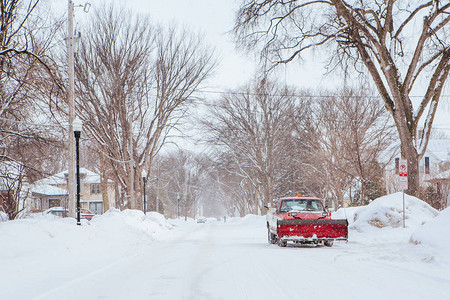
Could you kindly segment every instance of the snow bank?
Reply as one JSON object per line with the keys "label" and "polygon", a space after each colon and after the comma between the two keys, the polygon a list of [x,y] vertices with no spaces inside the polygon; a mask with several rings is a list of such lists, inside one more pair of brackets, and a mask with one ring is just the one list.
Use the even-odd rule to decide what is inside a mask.
{"label": "snow bank", "polygon": [[130,245],[141,245],[149,244],[160,235],[168,231],[171,227],[161,214],[151,213],[147,218],[141,211],[133,210],[120,211],[116,209],[111,209],[102,215],[95,216],[90,223],[82,219],[82,226],[77,226],[74,218],[59,218],[52,215],[46,215],[36,214],[30,218],[16,220],[0,223],[0,251],[2,255],[0,259],[0,265],[7,262],[12,263],[17,259],[27,261],[40,260],[51,260],[57,257],[63,257],[76,254],[85,255],[89,253],[96,255],[103,253],[110,257],[120,257],[130,250]]}
{"label": "snow bank", "polygon": [[8,215],[2,211],[0,211],[0,222],[3,222],[9,220]]}
{"label": "snow bank", "polygon": [[346,208],[340,208],[336,211],[332,213],[331,217],[333,218],[331,219],[347,219],[350,225],[353,223],[355,212],[361,207],[350,207]]}
{"label": "snow bank", "polygon": [[[400,192],[378,198],[373,201],[369,205],[358,208],[354,213],[354,219],[351,228],[361,231],[364,228],[368,226],[380,228],[390,227],[391,228],[401,227],[403,223],[403,194]],[[412,228],[416,228],[424,224],[438,215],[439,212],[423,201],[415,197],[405,194],[405,212],[406,226]]]}
{"label": "snow bank", "polygon": [[[447,208],[440,213],[440,215],[435,218],[419,228],[412,234],[410,239],[410,243],[417,244],[422,244],[427,245],[435,249],[439,249],[448,253],[450,252],[450,240],[448,237],[448,229],[450,229],[450,208]],[[445,233],[445,236],[442,234]]]}
{"label": "snow bank", "polygon": [[238,231],[240,228],[252,228],[252,230],[256,229],[260,230],[261,229],[266,230],[266,215],[260,216],[253,214],[249,214],[243,217],[231,217],[226,219],[226,223],[221,222],[221,223],[226,225],[235,227]]}
{"label": "snow bank", "polygon": [[167,222],[163,216],[157,213],[151,213],[149,212],[147,216],[140,210],[126,210],[122,211],[112,208],[102,215],[94,216],[90,223],[91,226],[96,227],[104,233],[110,235],[110,238],[114,238],[119,237],[119,238],[128,237],[132,240],[136,238],[147,240],[152,239],[166,230],[173,228]]}
{"label": "snow bank", "polygon": [[149,220],[155,223],[159,224],[159,226],[163,229],[173,229],[173,227],[164,216],[164,215],[161,214],[156,212],[147,212],[146,215],[147,220]]}

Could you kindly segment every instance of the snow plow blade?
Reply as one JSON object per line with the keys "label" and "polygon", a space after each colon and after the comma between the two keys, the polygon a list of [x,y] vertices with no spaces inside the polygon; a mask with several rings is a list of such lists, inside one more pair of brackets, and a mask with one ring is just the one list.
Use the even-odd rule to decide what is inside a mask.
{"label": "snow plow blade", "polygon": [[278,235],[281,240],[299,242],[313,242],[331,240],[343,240],[347,241],[348,237],[348,221],[345,219],[333,220],[327,219],[303,220],[298,219],[298,220],[277,220]]}

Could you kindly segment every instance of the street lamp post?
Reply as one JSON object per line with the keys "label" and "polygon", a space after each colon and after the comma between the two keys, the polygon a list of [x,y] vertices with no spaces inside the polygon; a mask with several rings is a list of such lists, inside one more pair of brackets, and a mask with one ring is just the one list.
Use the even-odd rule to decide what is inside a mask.
{"label": "street lamp post", "polygon": [[[74,217],[75,200],[74,193],[75,170],[74,153],[74,140],[70,133],[72,130],[75,132],[73,125],[75,115],[74,84],[74,61],[75,43],[78,39],[74,37],[74,4],[72,0],[68,0],[68,37],[67,41],[68,51],[67,50],[68,58],[68,88],[67,90],[68,94],[69,120],[69,128],[68,133],[69,133],[68,166],[68,200],[69,216]],[[87,2],[84,6],[84,13],[88,13],[91,4]]]}
{"label": "street lamp post", "polygon": [[179,219],[179,210],[180,200],[180,196],[178,193],[177,198],[177,219]]}
{"label": "street lamp post", "polygon": [[82,121],[77,117],[73,120],[72,126],[74,133],[75,138],[76,158],[76,173],[77,191],[76,195],[77,215],[77,225],[81,225],[80,218],[80,178],[79,157],[79,140],[81,135],[82,125]]}
{"label": "street lamp post", "polygon": [[142,170],[142,174],[140,175],[142,175],[143,183],[143,206],[144,214],[146,214],[146,186],[147,172],[144,170]]}
{"label": "street lamp post", "polygon": [[74,218],[75,214],[74,211],[76,206],[75,202],[74,191],[75,173],[74,150],[74,140],[70,132],[73,131],[73,125],[75,112],[74,105],[74,40],[73,36],[74,26],[73,27],[74,19],[73,21],[74,13],[74,6],[73,1],[69,0],[68,3],[68,75],[69,79],[67,92],[68,90],[69,122],[69,138],[68,171],[68,196],[69,216]]}

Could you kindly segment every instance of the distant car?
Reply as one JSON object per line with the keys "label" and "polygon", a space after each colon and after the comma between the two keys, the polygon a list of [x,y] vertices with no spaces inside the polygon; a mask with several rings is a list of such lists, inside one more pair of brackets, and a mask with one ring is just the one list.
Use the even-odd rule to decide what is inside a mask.
{"label": "distant car", "polygon": [[197,219],[197,223],[206,223],[206,218],[204,217],[198,217]]}
{"label": "distant car", "polygon": [[[51,214],[60,217],[65,218],[63,217],[68,217],[68,209],[66,209],[62,207],[53,207],[44,211],[43,214]],[[91,212],[91,211],[87,209],[81,208],[80,211],[80,219],[85,219],[89,221],[92,219],[95,214]]]}
{"label": "distant car", "polygon": [[67,217],[68,217],[68,210],[62,207],[51,207],[43,212],[43,214],[51,214],[62,218]]}

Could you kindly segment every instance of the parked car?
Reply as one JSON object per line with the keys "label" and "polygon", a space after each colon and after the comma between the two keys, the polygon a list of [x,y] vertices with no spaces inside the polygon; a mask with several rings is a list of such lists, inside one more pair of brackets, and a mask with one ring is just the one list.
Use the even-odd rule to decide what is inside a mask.
{"label": "parked car", "polygon": [[87,209],[81,208],[80,213],[80,217],[81,219],[85,219],[89,221],[93,218],[94,215],[95,217],[95,214],[89,210]]}
{"label": "parked car", "polygon": [[204,217],[198,217],[197,219],[197,223],[206,223],[206,218]]}
{"label": "parked car", "polygon": [[[44,211],[43,214],[51,214],[60,217],[65,218],[63,217],[68,217],[68,209],[61,207],[53,207]],[[95,214],[91,212],[91,211],[87,209],[81,208],[80,211],[80,219],[85,219],[89,221],[92,219]]]}
{"label": "parked car", "polygon": [[67,217],[68,217],[68,210],[62,207],[51,207],[43,212],[44,216],[46,214],[51,214],[62,218]]}

